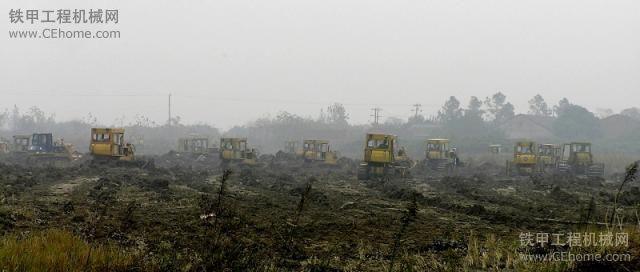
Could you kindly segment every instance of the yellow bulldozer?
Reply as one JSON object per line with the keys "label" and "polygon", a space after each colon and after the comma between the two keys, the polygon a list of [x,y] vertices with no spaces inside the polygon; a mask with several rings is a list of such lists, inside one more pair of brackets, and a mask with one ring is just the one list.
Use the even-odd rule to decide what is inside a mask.
{"label": "yellow bulldozer", "polygon": [[562,173],[567,173],[573,175],[582,175],[590,177],[604,177],[605,163],[598,163],[594,162],[593,156],[591,148],[591,143],[587,142],[572,142],[572,143],[563,144],[562,151],[557,169]]}
{"label": "yellow bulldozer", "polygon": [[206,155],[215,153],[219,152],[218,147],[214,144],[210,144],[209,138],[205,137],[195,136],[190,136],[192,137],[179,138],[176,150],[179,153],[183,153],[197,155]]}
{"label": "yellow bulldozer", "polygon": [[397,140],[397,136],[387,134],[367,133],[365,139],[364,158],[358,167],[357,176],[358,180],[368,180],[373,178],[398,177],[406,177],[410,174],[410,169],[414,166],[412,161],[408,157],[404,148],[400,147]]}
{"label": "yellow bulldozer", "polygon": [[303,140],[303,157],[305,162],[322,162],[329,165],[336,165],[338,156],[336,152],[330,150],[330,146],[328,141],[324,140]]}
{"label": "yellow bulldozer", "polygon": [[559,162],[561,153],[561,149],[560,145],[554,144],[539,144],[537,150],[538,154],[537,161],[538,161],[537,170],[540,172],[546,172],[553,171],[556,169]]}
{"label": "yellow bulldozer", "polygon": [[91,137],[89,149],[91,154],[95,160],[112,160],[131,161],[135,160],[135,149],[134,145],[125,142],[124,138],[125,132],[125,128],[91,128]]}
{"label": "yellow bulldozer", "polygon": [[16,135],[14,136],[13,137],[13,143],[11,147],[11,152],[20,153],[24,153],[28,151],[31,144],[31,139],[32,135]]}
{"label": "yellow bulldozer", "polygon": [[515,175],[519,176],[524,175],[531,175],[535,173],[537,169],[537,159],[536,144],[532,141],[524,140],[522,141],[517,141],[514,146],[513,156],[512,160],[507,160],[506,167],[506,171],[507,175],[511,176]]}
{"label": "yellow bulldozer", "polygon": [[249,149],[247,145],[247,138],[230,138],[220,138],[220,158],[224,164],[237,162],[250,165],[256,164],[257,160],[257,152],[253,149]]}
{"label": "yellow bulldozer", "polygon": [[451,171],[455,169],[459,164],[459,159],[456,152],[456,148],[451,148],[449,139],[437,138],[435,139],[428,139],[426,142],[426,146],[424,164],[425,168],[437,171]]}

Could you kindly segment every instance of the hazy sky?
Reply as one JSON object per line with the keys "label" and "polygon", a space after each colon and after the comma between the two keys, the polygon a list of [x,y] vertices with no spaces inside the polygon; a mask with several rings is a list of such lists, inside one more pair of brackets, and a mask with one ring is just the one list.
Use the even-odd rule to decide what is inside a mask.
{"label": "hazy sky", "polygon": [[[619,109],[640,105],[640,1],[596,1],[592,0],[554,1],[477,0],[473,1],[381,0],[300,0],[150,1],[48,1],[2,0],[0,4],[5,23],[1,23],[0,54],[0,108],[37,106],[61,119],[83,118],[91,111],[102,123],[110,124],[123,115],[130,119],[138,113],[159,122],[167,119],[167,93],[174,93],[174,111],[188,123],[203,122],[225,128],[284,110],[304,116],[315,116],[331,102],[343,102],[353,122],[362,123],[369,121],[370,108],[378,106],[384,109],[383,115],[405,118],[410,115],[411,104],[421,103],[425,114],[434,113],[451,94],[459,97],[466,104],[470,95],[485,97],[501,90],[520,112],[527,111],[527,101],[538,92],[553,104],[563,97],[592,109],[605,108]],[[119,9],[119,23],[114,26],[52,25],[67,30],[120,30],[122,38],[109,40],[90,39],[82,40],[9,39],[7,30],[40,29],[51,27],[44,24],[10,25],[8,13],[12,9]]]}

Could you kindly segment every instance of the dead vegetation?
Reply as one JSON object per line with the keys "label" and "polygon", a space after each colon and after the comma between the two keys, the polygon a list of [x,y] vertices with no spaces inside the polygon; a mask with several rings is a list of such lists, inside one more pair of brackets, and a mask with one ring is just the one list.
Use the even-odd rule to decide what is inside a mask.
{"label": "dead vegetation", "polygon": [[[311,167],[298,163],[274,162],[261,167],[239,166],[229,170],[157,163],[131,166],[100,166],[81,164],[66,169],[25,167],[0,164],[0,183],[1,189],[0,224],[5,235],[0,253],[0,259],[20,253],[24,258],[10,260],[4,268],[20,271],[36,269],[40,263],[27,264],[28,260],[47,253],[51,264],[62,263],[49,271],[68,271],[68,267],[84,269],[88,260],[91,270],[182,271],[469,271],[479,270],[508,271],[533,271],[584,270],[590,264],[565,262],[543,263],[519,260],[518,234],[523,231],[538,232],[571,231],[611,221],[613,202],[617,199],[616,221],[623,217],[624,227],[633,233],[629,248],[615,250],[638,253],[637,202],[638,185],[632,182],[626,183],[618,196],[620,181],[549,176],[512,179],[484,173],[437,177],[423,176],[362,183],[355,179],[355,167]],[[57,244],[71,248],[38,247],[42,252],[27,250],[36,240],[45,243],[53,238],[67,242]],[[638,262],[615,263],[620,271],[639,269]],[[111,266],[100,266],[108,259]]]}

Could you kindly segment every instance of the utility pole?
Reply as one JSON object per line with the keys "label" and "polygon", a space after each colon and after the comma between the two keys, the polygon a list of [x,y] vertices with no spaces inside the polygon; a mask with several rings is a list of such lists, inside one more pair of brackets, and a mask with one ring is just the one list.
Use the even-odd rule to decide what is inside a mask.
{"label": "utility pole", "polygon": [[412,110],[414,113],[414,118],[418,119],[417,118],[420,111],[421,113],[421,106],[423,105],[419,104],[413,104],[414,109]]}
{"label": "utility pole", "polygon": [[371,109],[373,112],[371,116],[372,118],[373,116],[373,124],[377,125],[379,124],[379,120],[381,116],[380,114],[382,111],[382,109],[377,107]]}
{"label": "utility pole", "polygon": [[172,97],[171,93],[169,93],[168,98],[168,124],[170,127],[172,122],[171,111],[171,95]]}

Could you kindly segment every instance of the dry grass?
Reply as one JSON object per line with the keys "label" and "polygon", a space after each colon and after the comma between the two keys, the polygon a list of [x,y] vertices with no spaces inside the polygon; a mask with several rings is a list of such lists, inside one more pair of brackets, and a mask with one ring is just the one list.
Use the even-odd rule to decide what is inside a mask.
{"label": "dry grass", "polygon": [[93,246],[75,236],[70,232],[62,230],[48,230],[43,232],[34,233],[23,238],[16,235],[8,235],[0,239],[0,268],[4,271],[128,271],[136,268],[136,259],[134,255],[119,250],[115,247],[105,246]]}
{"label": "dry grass", "polygon": [[498,238],[494,235],[490,235],[486,241],[481,242],[476,236],[471,236],[468,246],[468,252],[463,263],[463,271],[475,271],[479,270],[486,271],[567,271],[573,264],[569,262],[535,262],[522,259],[517,251],[518,244],[512,241],[506,242]]}

